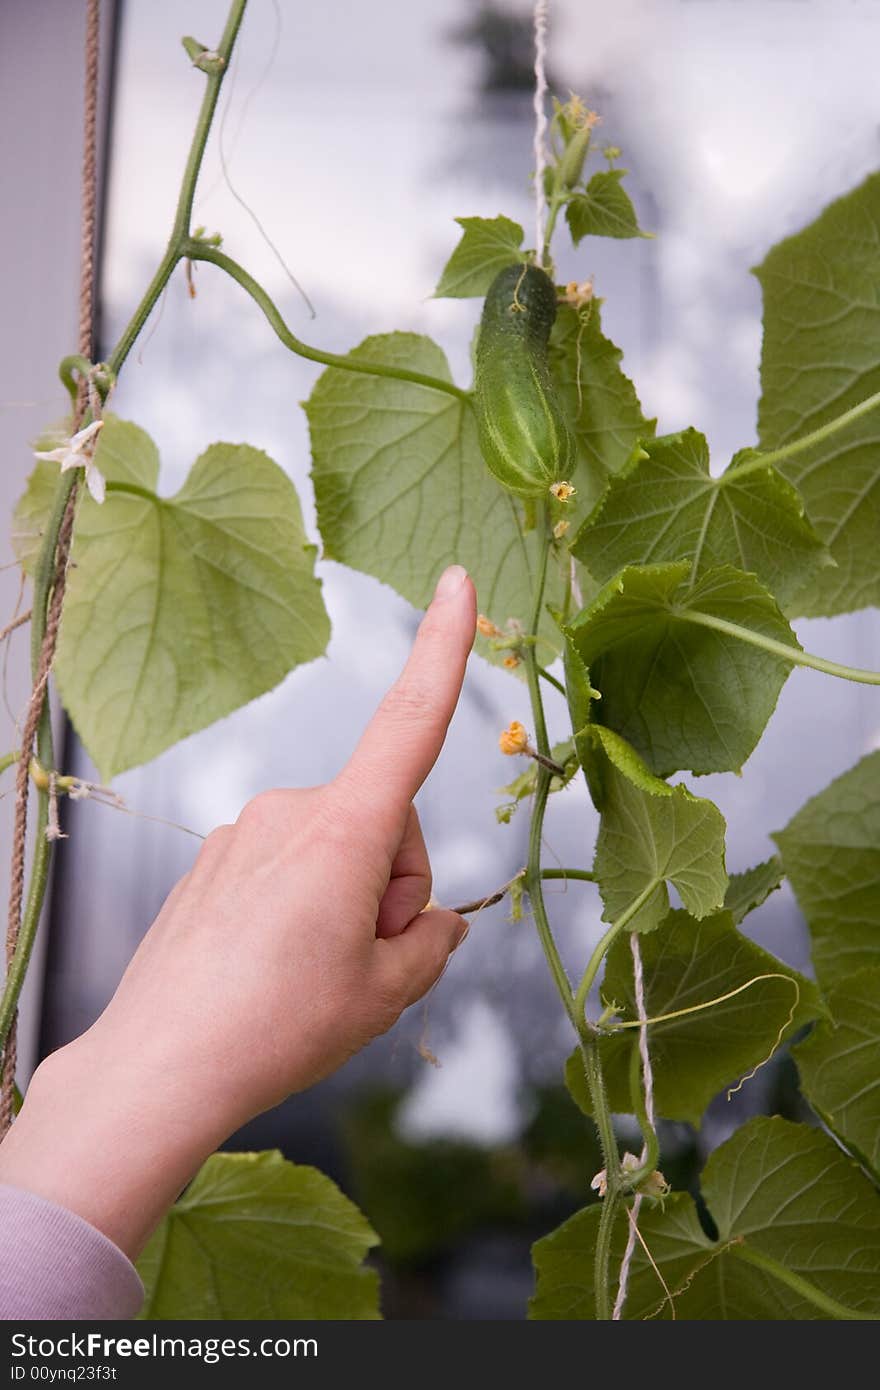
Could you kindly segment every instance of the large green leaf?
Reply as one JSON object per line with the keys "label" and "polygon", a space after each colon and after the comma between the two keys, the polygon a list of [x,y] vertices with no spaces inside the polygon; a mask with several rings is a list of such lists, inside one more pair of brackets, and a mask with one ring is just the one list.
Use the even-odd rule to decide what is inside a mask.
{"label": "large green leaf", "polygon": [[692,559],[694,577],[723,564],[754,574],[784,607],[819,566],[831,558],[804,515],[803,503],[794,488],[771,467],[740,473],[734,464],[718,478],[710,475],[708,443],[699,431],[692,429],[644,442],[642,449],[610,481],[606,492],[580,530],[571,550],[597,580],[604,583],[626,565]]}
{"label": "large green leaf", "polygon": [[587,515],[602,494],[609,477],[623,467],[640,439],[653,436],[656,421],[644,418],[634,386],[620,368],[622,353],[601,331],[600,303],[594,300],[588,314],[578,314],[572,306],[560,303],[550,342],[550,365],[562,405],[573,428],[581,463],[575,479],[578,493],[571,511],[572,529]]}
{"label": "large green leaf", "polygon": [[620,169],[598,171],[591,178],[584,192],[575,194],[566,206],[566,218],[573,241],[577,244],[588,234],[621,239],[650,236],[639,228],[636,211],[622,181],[628,171]]}
{"label": "large green leaf", "polygon": [[[532,1252],[536,1276],[535,1293],[529,1304],[529,1318],[539,1320],[591,1320],[595,1318],[595,1248],[600,1212],[594,1204],[579,1211],[556,1230],[534,1244]],[[714,1252],[713,1242],[702,1232],[693,1199],[685,1193],[675,1193],[661,1206],[643,1206],[639,1219],[640,1232],[671,1291],[680,1288]],[[641,1243],[637,1242],[633,1255],[624,1317],[639,1320],[656,1314],[665,1295]],[[621,1213],[613,1228],[610,1265],[612,1271],[619,1272],[627,1239],[628,1219]]]}
{"label": "large green leaf", "polygon": [[526,262],[526,254],[520,249],[524,235],[522,227],[501,214],[493,219],[465,217],[455,219],[461,227],[463,234],[445,267],[435,293],[436,297],[472,297],[485,295],[499,271],[512,264]]}
{"label": "large green leaf", "polygon": [[739,770],[758,742],[790,669],[789,663],[730,632],[704,626],[701,620],[713,618],[798,649],[798,642],[771,596],[753,576],[723,566],[692,582],[690,561],[624,569],[571,624],[571,634],[602,698],[596,710],[603,722],[630,741],[660,777],[684,768],[699,773]]}
{"label": "large green leaf", "polygon": [[[788,1274],[846,1309],[868,1317],[880,1318],[880,1202],[876,1191],[852,1160],[826,1134],[777,1118],[757,1118],[745,1125],[710,1157],[702,1179],[702,1193],[718,1229],[721,1251],[715,1260],[703,1267],[676,1303],[679,1317],[773,1320],[826,1319],[833,1314],[784,1280]],[[770,1268],[758,1268],[742,1259],[743,1252],[765,1258]]]}
{"label": "large green leaf", "polygon": [[629,930],[651,931],[666,917],[669,907],[668,882],[674,885],[693,917],[701,918],[720,907],[729,883],[724,864],[725,819],[711,801],[695,797],[683,786],[672,787],[652,776],[621,741],[604,729],[599,736],[609,757],[602,775],[603,794],[601,823],[596,849],[594,868],[604,905],[604,919],[613,923],[644,893],[649,895],[629,921]]}
{"label": "large green leaf", "polygon": [[[656,1316],[686,1320],[811,1320],[846,1316],[880,1318],[880,1206],[876,1191],[853,1162],[824,1133],[776,1118],[758,1118],[747,1123],[711,1156],[703,1174],[702,1193],[718,1231],[718,1242],[711,1242],[701,1229],[691,1197],[679,1192],[660,1206],[643,1205],[638,1227],[671,1296],[671,1303],[640,1242],[636,1242],[624,1318],[636,1320]],[[599,1210],[590,1206],[533,1247],[537,1283],[530,1316],[554,1319],[595,1318],[594,1265]],[[627,1213],[620,1209],[612,1230],[611,1270],[613,1290],[628,1229]]]}
{"label": "large green leaf", "polygon": [[[475,582],[480,609],[502,627],[510,617],[529,623],[537,532],[522,533],[517,505],[490,474],[480,454],[472,408],[466,403],[440,391],[402,381],[330,369],[321,375],[306,406],[311,435],[318,518],[326,556],[384,580],[417,607],[426,607],[441,569],[454,561],[465,565]],[[428,338],[398,333],[368,339],[351,354],[359,359],[398,365],[450,380],[444,353]],[[563,588],[562,573],[551,567],[547,599],[561,607]],[[542,630],[551,646],[562,647],[559,630],[547,615]],[[497,661],[509,653],[493,654],[485,639],[477,638],[478,651]]]}
{"label": "large green leaf", "polygon": [[140,1316],[149,1320],[252,1319],[379,1319],[378,1276],[362,1264],[366,1253],[379,1242],[363,1215],[332,1181],[316,1169],[287,1162],[278,1151],[213,1155],[159,1226],[137,1263],[147,1296]]}
{"label": "large green leaf", "polygon": [[860,968],[876,964],[880,947],[880,750],[870,754],[807,803],[775,838],[785,869],[811,930],[813,963],[821,986],[828,987]]}
{"label": "large green leaf", "polygon": [[[808,228],[774,247],[756,272],[764,295],[764,340],[761,369],[762,393],[759,411],[759,434],[763,448],[777,449],[815,430],[880,390],[880,315],[877,311],[877,286],[880,281],[880,174],[875,173],[853,192],[830,205]],[[876,560],[876,543],[880,528],[880,456],[877,413],[869,413],[808,449],[779,463],[779,468],[802,493],[808,516],[835,558],[838,568],[820,570],[800,594],[796,611],[810,615],[831,615],[880,602],[880,572]]]}
{"label": "large green leaf", "polygon": [[[314,569],[315,548],[308,544],[295,489],[281,469],[261,451],[246,445],[213,444],[195,463],[182,489],[170,500],[156,495],[160,459],[151,438],[135,425],[108,416],[94,460],[109,481],[106,501],[100,506],[84,494],[79,507],[56,669],[63,701],[89,753],[105,778],[145,761],[277,685],[292,668],[322,654],[329,638],[329,623]],[[36,468],[16,514],[16,547],[25,565],[31,564],[58,472],[49,463]]]}
{"label": "large green leaf", "polygon": [[880,964],[845,977],[827,992],[827,1001],[832,1020],[823,1020],[795,1050],[802,1088],[810,1103],[825,1123],[851,1151],[869,1166],[880,1181],[880,973]]}
{"label": "large green leaf", "polygon": [[[647,1017],[656,1018],[719,1000],[707,1008],[651,1025],[648,1030],[656,1111],[661,1117],[698,1124],[708,1103],[718,1092],[770,1058],[777,1045],[795,1029],[824,1011],[815,984],[737,932],[727,911],[697,922],[684,911],[673,911],[656,932],[641,941]],[[611,1109],[624,1113],[632,1110],[629,1082],[631,1055],[638,1047],[638,1029],[629,1029],[601,1038],[600,1050]],[[609,951],[601,993],[604,1003],[614,1004],[622,1020],[637,1020],[630,941],[621,937]],[[574,1053],[566,1066],[566,1080],[581,1109],[591,1113],[579,1052]]]}
{"label": "large green leaf", "polygon": [[729,887],[724,902],[724,907],[731,915],[735,924],[739,924],[749,913],[761,905],[773,891],[779,887],[784,876],[784,871],[779,857],[772,857],[745,871],[731,875]]}

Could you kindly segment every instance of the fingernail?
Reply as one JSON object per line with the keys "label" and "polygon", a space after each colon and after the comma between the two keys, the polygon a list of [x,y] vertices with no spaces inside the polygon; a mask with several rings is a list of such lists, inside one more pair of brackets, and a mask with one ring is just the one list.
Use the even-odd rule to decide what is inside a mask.
{"label": "fingernail", "polygon": [[435,589],[434,600],[440,600],[449,599],[459,592],[467,576],[467,570],[462,565],[452,565],[442,573]]}

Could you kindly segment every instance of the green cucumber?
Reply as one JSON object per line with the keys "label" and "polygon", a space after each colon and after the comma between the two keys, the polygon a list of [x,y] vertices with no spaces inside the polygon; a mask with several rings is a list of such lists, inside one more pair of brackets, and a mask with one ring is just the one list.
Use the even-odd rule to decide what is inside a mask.
{"label": "green cucumber", "polygon": [[526,498],[545,496],[553,483],[569,479],[575,463],[575,446],[551,378],[548,359],[549,336],[556,316],[556,290],[549,276],[536,266],[519,264],[504,268],[492,283],[485,300],[476,351],[475,406],[481,452],[490,471],[509,491]]}

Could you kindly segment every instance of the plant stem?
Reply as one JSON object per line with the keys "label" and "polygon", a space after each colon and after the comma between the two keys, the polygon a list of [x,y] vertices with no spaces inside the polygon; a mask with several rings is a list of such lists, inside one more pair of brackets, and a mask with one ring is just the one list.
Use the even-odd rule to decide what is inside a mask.
{"label": "plant stem", "polygon": [[[596,1256],[596,1305],[598,1319],[609,1319],[611,1315],[610,1268],[611,1235],[620,1194],[621,1176],[613,1124],[605,1090],[596,1037],[587,1026],[582,1009],[578,1009],[549,924],[542,890],[541,847],[543,823],[551,777],[547,769],[539,764],[530,830],[528,858],[525,881],[541,945],[559,994],[579,1041],[591,1103],[604,1158],[607,1186],[600,1222]],[[535,736],[539,752],[546,755],[550,752],[535,643],[529,641],[524,649]],[[541,618],[550,540],[545,507],[537,519],[538,562],[534,580],[533,601],[529,635],[536,638]],[[563,872],[550,870],[552,876]],[[582,871],[584,878],[593,876]]]}
{"label": "plant stem", "polygon": [[611,1245],[615,1218],[622,1194],[621,1171],[611,1115],[607,1099],[598,1048],[598,1040],[594,1037],[585,1037],[581,1034],[580,1047],[593,1113],[600,1139],[605,1167],[606,1189],[602,1202],[595,1252],[595,1277],[596,1316],[598,1320],[610,1320],[612,1309],[610,1269]]}
{"label": "plant stem", "polygon": [[12,765],[17,762],[19,755],[18,751],[14,750],[0,758],[0,774],[8,769]]}
{"label": "plant stem", "polygon": [[262,310],[268,322],[282,343],[298,356],[325,365],[356,373],[410,382],[447,394],[465,403],[471,403],[471,393],[456,386],[453,382],[410,370],[324,351],[307,345],[292,333],[270,295],[241,265],[221,251],[196,240],[188,240],[185,245],[183,254],[191,260],[211,263],[223,270],[245,290]]}
{"label": "plant stem", "polygon": [[550,248],[559,212],[564,202],[555,191],[550,202],[541,257],[541,266],[546,267],[552,263],[550,257]]}
{"label": "plant stem", "polygon": [[[569,1018],[577,1030],[571,986],[552,935],[543,898],[540,857],[543,823],[552,775],[544,764],[538,762],[536,770],[536,787],[531,819],[525,885],[529,895],[539,937],[551,974]],[[525,661],[538,751],[546,758],[549,754],[549,745],[534,643],[528,643],[525,650]],[[549,547],[545,518],[542,513],[536,532],[538,545],[538,564],[534,580],[532,613],[529,632],[536,635],[541,618]]]}
{"label": "plant stem", "polygon": [[601,964],[617,936],[624,930],[656,890],[660,882],[654,878],[629,905],[617,920],[611,925],[600,939],[593,951],[575,995],[575,1005],[579,1019],[584,1023],[589,994]]}
{"label": "plant stem", "polygon": [[804,436],[774,450],[762,453],[758,457],[746,461],[729,471],[735,477],[757,471],[768,466],[775,466],[780,462],[792,457],[823,441],[880,406],[880,391],[868,397],[853,407]]}
{"label": "plant stem", "polygon": [[222,61],[217,72],[206,74],[204,93],[185,166],[172,229],[166,251],[136,310],[107,361],[114,374],[119,372],[179,261],[184,257],[190,234],[190,220],[197,183],[222,84],[229,67],[229,62],[245,11],[248,0],[232,0],[222,37],[216,51]]}
{"label": "plant stem", "polygon": [[219,60],[218,71],[207,74],[206,87],[184,172],[172,232],[172,241],[181,241],[189,235],[191,217],[195,191],[221,87],[246,9],[247,0],[232,0],[223,32],[216,50]]}
{"label": "plant stem", "polygon": [[733,1242],[725,1249],[727,1253],[769,1274],[809,1302],[830,1319],[841,1320],[876,1320],[876,1314],[862,1312],[846,1307],[824,1293],[812,1283],[795,1272],[790,1270],[773,1258],[742,1242]]}
{"label": "plant stem", "polygon": [[[206,86],[183,176],[174,223],[168,247],[146,291],[107,362],[112,372],[117,375],[183,253],[189,233],[188,224],[199,173],[221,86],[248,0],[233,0],[217,52],[223,60],[219,72],[205,76]],[[45,834],[48,817],[48,791],[38,791],[38,813],[27,899],[15,952],[9,967],[0,1004],[0,1046],[4,1046],[18,1003],[42,910],[53,850]],[[67,501],[79,470],[60,475],[34,575],[31,638],[32,677],[36,679],[45,633],[48,603],[54,575],[58,536]],[[55,770],[48,696],[44,693],[37,739],[38,759],[48,774]]]}
{"label": "plant stem", "polygon": [[813,655],[715,615],[676,607],[675,614],[681,620],[723,632],[793,664],[814,669],[829,675],[855,682],[871,685],[880,685],[880,673],[842,665]]}

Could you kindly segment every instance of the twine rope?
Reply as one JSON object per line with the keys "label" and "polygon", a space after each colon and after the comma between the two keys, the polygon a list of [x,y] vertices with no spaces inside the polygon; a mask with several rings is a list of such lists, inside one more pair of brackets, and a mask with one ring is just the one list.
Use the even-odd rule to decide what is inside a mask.
{"label": "twine rope", "polygon": [[539,266],[544,263],[544,249],[546,209],[544,187],[544,177],[547,164],[546,151],[547,121],[545,105],[548,88],[546,79],[547,29],[549,0],[536,0],[534,8],[535,80],[533,103],[535,118],[534,143],[534,185],[536,250]]}
{"label": "twine rope", "polygon": [[[633,960],[635,998],[638,1018],[643,1026],[638,1029],[639,1047],[644,1092],[645,1112],[651,1129],[655,1128],[655,1114],[652,1067],[647,1040],[647,1015],[645,999],[643,965],[640,949],[638,932],[630,932],[630,941]],[[631,1264],[638,1235],[638,1219],[643,1200],[642,1193],[636,1193],[630,1215],[627,1243],[621,1264],[617,1293],[612,1313],[612,1320],[621,1320],[627,1294]],[[645,1163],[648,1153],[647,1144],[644,1144],[641,1155],[641,1164]]]}
{"label": "twine rope", "polygon": [[[64,597],[78,486],[75,476],[62,519],[56,550],[51,596],[37,670],[24,719],[20,755],[17,763],[6,950],[7,970],[14,957],[21,925],[24,884],[30,758],[42,715],[56,647]],[[81,231],[78,339],[78,352],[91,362],[94,312],[95,247],[97,223],[97,127],[100,0],[87,0],[86,15]],[[0,1139],[8,1131],[13,1117],[17,1047],[17,1016],[13,1019],[4,1049],[0,1093]],[[80,428],[93,391],[83,377],[79,381],[73,433]]]}

